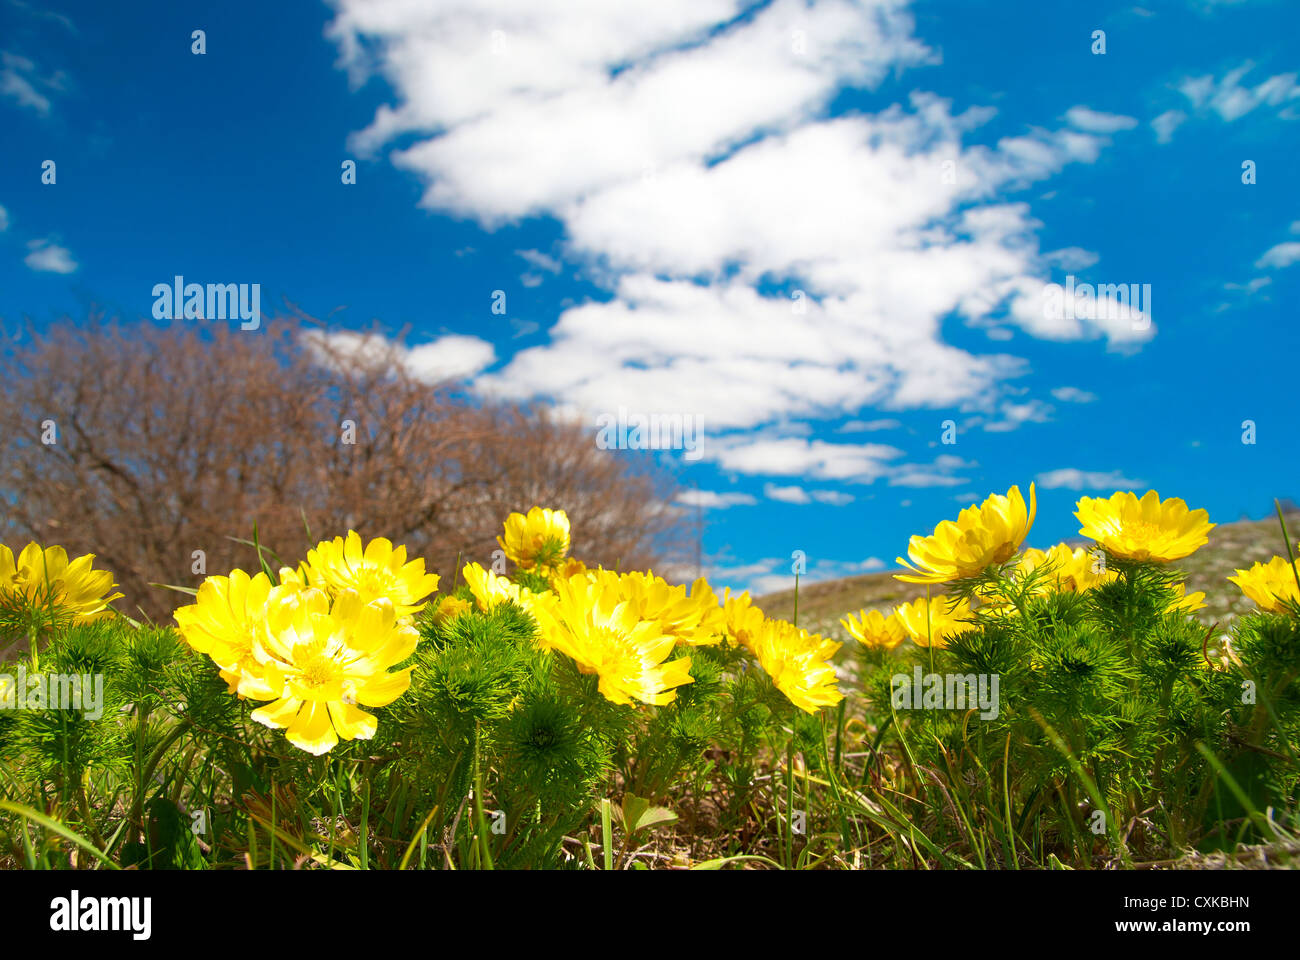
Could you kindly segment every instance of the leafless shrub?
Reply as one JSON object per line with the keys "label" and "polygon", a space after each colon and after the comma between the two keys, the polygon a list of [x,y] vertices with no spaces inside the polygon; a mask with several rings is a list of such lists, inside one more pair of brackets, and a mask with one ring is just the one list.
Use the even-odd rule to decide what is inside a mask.
{"label": "leafless shrub", "polygon": [[345,352],[312,335],[311,318],[292,315],[268,320],[257,333],[201,322],[123,324],[98,317],[27,332],[0,353],[0,539],[14,547],[29,539],[64,545],[72,554],[93,553],[115,574],[126,596],[117,606],[166,621],[180,596],[149,584],[197,585],[196,550],[211,573],[257,568],[253,551],[231,538],[250,538],[256,523],[261,541],[290,564],[318,539],[355,529],[366,538],[384,536],[406,545],[450,581],[458,558],[488,561],[505,514],[539,503],[564,508],[573,520],[575,553],[589,562],[626,568],[669,563],[689,552],[693,528],[671,502],[678,488],[671,474],[644,457],[597,449],[587,428],[558,420],[547,408],[477,402],[445,386],[423,383],[402,366],[399,349]]}

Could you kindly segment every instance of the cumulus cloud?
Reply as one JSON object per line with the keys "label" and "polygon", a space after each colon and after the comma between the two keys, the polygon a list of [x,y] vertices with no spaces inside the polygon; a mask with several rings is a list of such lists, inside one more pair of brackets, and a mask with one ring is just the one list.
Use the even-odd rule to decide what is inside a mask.
{"label": "cumulus cloud", "polygon": [[1075,468],[1062,468],[1038,474],[1036,481],[1037,485],[1046,489],[1097,490],[1135,489],[1145,486],[1145,481],[1127,478],[1116,471],[1106,472],[1085,471]]}
{"label": "cumulus cloud", "polygon": [[712,444],[706,455],[715,460],[723,469],[745,474],[791,476],[819,479],[869,483],[890,472],[889,460],[902,455],[902,451],[890,446],[877,444],[840,444],[798,437],[736,435],[722,438]]}
{"label": "cumulus cloud", "polygon": [[764,487],[764,495],[770,499],[795,504],[807,504],[812,502],[811,496],[800,486],[779,486],[768,482]]}
{"label": "cumulus cloud", "polygon": [[684,506],[708,509],[725,509],[733,506],[744,505],[752,505],[756,503],[756,498],[751,495],[742,493],[722,493],[705,490],[687,490],[678,495],[676,502]]}
{"label": "cumulus cloud", "polygon": [[[339,0],[329,30],[355,83],[380,72],[397,94],[352,141],[358,151],[390,150],[390,160],[425,183],[421,206],[492,227],[541,215],[563,227],[564,260],[587,268],[613,295],[566,308],[540,342],[474,382],[483,392],[518,399],[546,397],[577,408],[651,410],[699,415],[718,433],[854,415],[865,407],[889,411],[994,401],[1006,380],[1025,372],[1024,360],[1000,352],[979,353],[944,342],[942,325],[954,316],[972,325],[1000,323],[1038,337],[1135,345],[1153,334],[1124,321],[1044,318],[1042,293],[1051,255],[1039,253],[1036,222],[1027,205],[1002,198],[1077,163],[1091,163],[1129,119],[1077,106],[1060,130],[1035,128],[982,145],[963,141],[994,114],[982,106],[954,114],[951,101],[921,91],[879,113],[826,117],[827,105],[844,88],[872,89],[888,76],[935,58],[914,33],[905,0],[778,0],[751,11],[739,0],[667,0],[646,7],[581,0],[544,11],[517,0],[450,0],[427,4]],[[883,476],[880,453],[822,448],[788,437],[712,445],[724,470],[843,479]],[[763,285],[775,277],[795,294],[774,294]],[[539,271],[544,261],[520,252]]]}
{"label": "cumulus cloud", "polygon": [[764,486],[764,496],[771,500],[801,505],[817,503],[835,506],[843,506],[853,502],[856,497],[843,491],[831,490],[809,490],[797,485],[783,486],[767,482]]}
{"label": "cumulus cloud", "polygon": [[33,271],[66,274],[75,272],[79,265],[68,249],[48,239],[38,239],[27,242],[29,252],[23,261]]}
{"label": "cumulus cloud", "polygon": [[1268,250],[1255,264],[1257,268],[1284,268],[1300,260],[1300,242],[1290,241],[1278,244]]}
{"label": "cumulus cloud", "polygon": [[1106,282],[1091,283],[1081,278],[1066,277],[1066,284],[1055,283],[1043,284],[1022,279],[1021,295],[1012,306],[1012,313],[1026,331],[1042,339],[1064,341],[1105,336],[1111,350],[1129,350],[1154,337],[1156,327],[1152,320],[1152,290],[1150,284],[1141,284],[1105,278]]}
{"label": "cumulus cloud", "polygon": [[396,342],[377,334],[364,334],[347,331],[328,332],[309,329],[302,334],[303,340],[319,362],[328,363],[337,355],[345,355],[373,366],[401,367],[414,378],[431,384],[464,379],[478,373],[495,361],[495,349],[491,343],[476,337],[461,335],[446,335],[427,343],[410,346]]}

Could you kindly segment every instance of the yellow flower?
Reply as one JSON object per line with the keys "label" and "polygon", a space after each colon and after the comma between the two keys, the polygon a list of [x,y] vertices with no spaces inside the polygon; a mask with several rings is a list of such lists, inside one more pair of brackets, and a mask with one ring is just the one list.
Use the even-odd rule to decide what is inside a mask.
{"label": "yellow flower", "polygon": [[[1106,569],[1104,555],[1094,556],[1094,552],[1081,548],[1070,548],[1062,544],[1052,550],[1062,552],[1063,563],[1058,573],[1062,589],[1078,592],[1084,592],[1102,584],[1114,580],[1118,575],[1115,571]],[[1071,555],[1067,561],[1063,556],[1067,551]]]}
{"label": "yellow flower", "polygon": [[[1047,572],[1035,582],[1033,592],[1036,597],[1053,592],[1083,592],[1116,577],[1116,572],[1104,570],[1104,561],[1093,557],[1089,551],[1060,543],[1045,551],[1035,548],[1027,548],[1018,560],[1012,573],[1014,580],[1023,580],[1042,568]],[[996,592],[983,597],[989,609],[1009,610],[1011,602]]]}
{"label": "yellow flower", "polygon": [[331,605],[327,595],[318,589],[287,585],[273,589],[267,601],[264,628],[255,649],[263,674],[277,699],[253,711],[251,718],[272,728],[284,728],[289,742],[314,756],[328,752],[341,739],[371,739],[377,730],[377,718],[356,706],[385,707],[409,688],[412,666],[390,673],[391,667],[412,655],[419,638],[414,627],[398,618],[392,602],[385,597],[366,604],[355,590],[342,590]]}
{"label": "yellow flower", "polygon": [[[460,573],[464,578],[480,609],[486,613],[494,607],[507,601],[514,602],[532,615],[540,628],[551,619],[551,609],[555,604],[554,593],[535,593],[529,589],[495,574],[479,563],[468,563]],[[540,643],[544,649],[546,632],[542,631]]]}
{"label": "yellow flower", "polygon": [[1208,533],[1216,525],[1209,522],[1206,509],[1189,511],[1183,499],[1170,498],[1162,502],[1156,490],[1150,490],[1139,500],[1133,492],[1117,492],[1109,498],[1080,498],[1075,516],[1082,522],[1081,534],[1096,541],[1113,556],[1140,561],[1168,562],[1188,556],[1208,541]]}
{"label": "yellow flower", "polygon": [[730,596],[730,588],[725,588],[723,609],[725,637],[754,653],[755,639],[767,620],[762,610],[752,605],[752,599],[747,591],[735,597]]}
{"label": "yellow flower", "polygon": [[[206,578],[197,591],[196,603],[178,608],[174,613],[181,635],[194,650],[207,655],[216,663],[231,692],[256,699],[268,699],[279,695],[265,680],[261,664],[254,652],[265,624],[267,602],[273,586],[266,574],[260,572],[251,578],[244,570],[234,569],[228,576],[211,576]],[[287,583],[281,590],[284,594],[301,588],[297,583]]]}
{"label": "yellow flower", "polygon": [[1039,569],[1048,569],[1048,575],[1039,581],[1039,592],[1047,592],[1054,586],[1059,590],[1071,590],[1074,586],[1069,580],[1069,571],[1074,559],[1071,550],[1063,544],[1058,544],[1045,551],[1035,548],[1026,549],[1017,562],[1013,575],[1018,580],[1024,579]]}
{"label": "yellow flower", "polygon": [[621,574],[603,569],[589,572],[587,577],[630,604],[639,619],[658,621],[664,632],[679,642],[693,646],[719,643],[725,632],[725,615],[711,587],[703,578],[697,579],[689,590],[683,585],[673,585],[652,573],[636,571]]}
{"label": "yellow flower", "polygon": [[1294,565],[1281,556],[1275,556],[1265,564],[1256,562],[1247,570],[1236,569],[1238,576],[1227,578],[1234,583],[1262,610],[1277,613],[1287,612],[1286,602],[1300,603],[1300,588],[1297,584],[1296,572],[1300,567],[1300,559]]}
{"label": "yellow flower", "polygon": [[837,687],[837,678],[834,666],[828,661],[842,645],[807,632],[785,621],[766,619],[754,637],[752,649],[759,663],[775,684],[795,706],[809,713],[815,713],[820,707],[836,705],[843,697]]}
{"label": "yellow flower", "polygon": [[546,646],[573,659],[581,672],[599,676],[598,690],[613,703],[628,704],[635,700],[658,706],[672,702],[676,696],[676,687],[692,682],[689,656],[668,661],[677,641],[657,620],[640,618],[633,604],[623,599],[617,586],[608,580],[577,576],[557,582],[554,615],[543,624]]}
{"label": "yellow flower", "polygon": [[472,608],[470,603],[458,597],[448,595],[442,598],[435,612],[435,618],[440,623],[454,619]]}
{"label": "yellow flower", "polygon": [[850,635],[869,648],[889,651],[898,646],[907,636],[904,626],[896,615],[883,616],[878,610],[860,610],[857,619],[851,613],[840,621]]}
{"label": "yellow flower", "polygon": [[346,590],[356,591],[364,604],[377,599],[387,599],[393,606],[399,618],[409,617],[425,606],[425,598],[438,588],[439,576],[425,573],[425,559],[418,558],[408,563],[405,545],[394,548],[389,540],[379,537],[363,547],[361,537],[354,531],[349,531],[346,537],[336,537],[331,541],[323,541],[307,554],[307,560],[299,570],[284,567],[280,572],[281,583],[291,582],[320,589],[332,597]]}
{"label": "yellow flower", "polygon": [[932,645],[943,648],[949,639],[974,628],[973,614],[968,602],[963,598],[954,605],[948,597],[941,595],[929,599],[921,598],[896,608],[895,615],[915,644],[925,647]]}
{"label": "yellow flower", "polygon": [[978,575],[990,566],[999,565],[1010,559],[1020,547],[1033,523],[1036,511],[1035,487],[1031,482],[1029,506],[1027,506],[1017,486],[1012,486],[1006,495],[991,495],[979,506],[970,506],[961,511],[957,521],[942,521],[930,537],[913,536],[909,543],[908,553],[911,563],[899,557],[898,562],[912,570],[913,574],[898,574],[895,578],[905,582],[937,584]]}
{"label": "yellow flower", "polygon": [[564,511],[534,506],[526,515],[512,512],[504,523],[504,537],[498,536],[497,540],[509,559],[523,569],[528,570],[536,566],[547,567],[553,566],[566,555],[570,547],[570,523]]}
{"label": "yellow flower", "polygon": [[568,557],[559,561],[554,567],[551,575],[553,579],[564,579],[586,573],[588,569],[584,562],[576,558]]}
{"label": "yellow flower", "polygon": [[462,570],[462,574],[472,593],[480,609],[484,612],[488,612],[499,603],[510,601],[519,602],[523,588],[485,568],[477,561],[466,565]]}
{"label": "yellow flower", "polygon": [[26,603],[59,611],[71,617],[77,622],[88,622],[112,617],[115,612],[107,605],[124,594],[108,592],[115,586],[111,571],[92,569],[95,554],[83,555],[70,562],[63,546],[52,546],[44,549],[32,541],[16,557],[8,547],[0,543],[0,596],[22,597]]}
{"label": "yellow flower", "polygon": [[725,613],[715,592],[702,576],[693,583],[690,592],[690,601],[695,605],[696,611],[689,621],[691,628],[689,635],[681,639],[689,645],[707,645],[719,643],[725,637],[726,623]]}
{"label": "yellow flower", "polygon": [[1165,613],[1171,613],[1177,611],[1191,612],[1202,609],[1207,606],[1204,602],[1205,592],[1186,593],[1186,585],[1181,582],[1172,586],[1175,597],[1166,607]]}

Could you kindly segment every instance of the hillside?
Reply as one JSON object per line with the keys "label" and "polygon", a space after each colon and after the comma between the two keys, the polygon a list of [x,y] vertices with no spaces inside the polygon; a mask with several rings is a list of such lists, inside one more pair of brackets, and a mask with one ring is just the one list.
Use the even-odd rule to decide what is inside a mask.
{"label": "hillside", "polygon": [[[1285,555],[1286,550],[1275,514],[1261,519],[1218,524],[1211,532],[1208,544],[1176,565],[1186,572],[1190,592],[1205,591],[1207,607],[1196,614],[1206,622],[1226,624],[1231,618],[1249,611],[1253,606],[1226,577],[1256,561],[1265,561],[1275,555]],[[925,594],[925,587],[897,581],[892,570],[800,585],[798,601],[798,622],[802,627],[842,641],[849,638],[838,622],[846,613],[875,608],[887,613],[897,605]],[[755,603],[771,616],[789,619],[794,615],[794,590],[788,590],[757,597]],[[1293,510],[1285,515],[1294,548],[1300,528],[1300,511]]]}

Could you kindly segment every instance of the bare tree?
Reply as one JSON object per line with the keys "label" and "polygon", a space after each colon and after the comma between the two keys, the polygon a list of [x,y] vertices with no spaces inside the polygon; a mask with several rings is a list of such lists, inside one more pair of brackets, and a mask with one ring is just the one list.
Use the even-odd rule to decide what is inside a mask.
{"label": "bare tree", "polygon": [[290,564],[318,539],[355,529],[365,537],[387,536],[450,578],[458,557],[488,560],[506,513],[540,503],[565,509],[572,519],[575,553],[589,562],[629,568],[674,562],[689,552],[693,529],[671,504],[678,488],[671,474],[644,455],[600,450],[584,426],[559,420],[545,407],[479,402],[414,377],[401,362],[400,346],[375,337],[376,350],[343,350],[313,332],[310,318],[294,315],[267,320],[257,334],[203,322],[123,324],[98,318],[28,332],[0,355],[0,539],[14,547],[27,539],[63,544],[71,553],[95,553],[127,594],[117,607],[166,620],[179,597],[149,584],[196,585],[203,574],[256,565],[252,550],[236,542],[258,529],[260,540]]}

